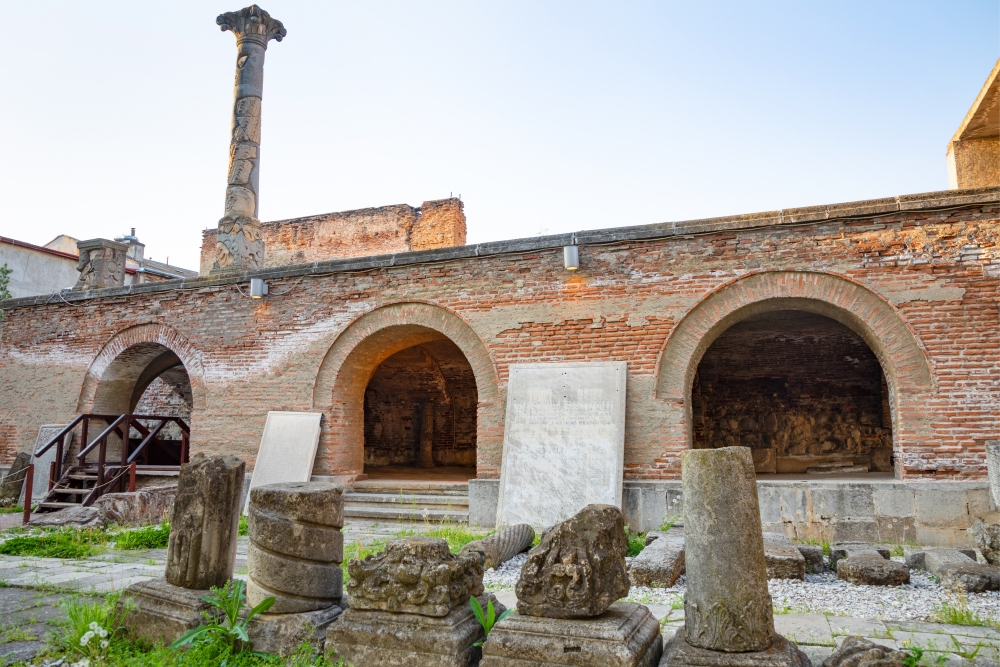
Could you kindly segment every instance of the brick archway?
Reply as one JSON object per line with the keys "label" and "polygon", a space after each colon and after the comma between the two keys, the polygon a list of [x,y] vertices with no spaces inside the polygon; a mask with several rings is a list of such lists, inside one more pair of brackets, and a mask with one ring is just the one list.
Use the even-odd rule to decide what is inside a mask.
{"label": "brick archway", "polygon": [[168,352],[181,361],[190,381],[193,404],[192,420],[205,407],[206,393],[200,354],[188,340],[171,327],[160,324],[144,324],[132,327],[116,334],[101,350],[92,362],[85,377],[77,408],[78,412],[128,411],[135,406],[137,385],[143,384],[142,389],[153,379],[148,371]]}
{"label": "brick archway", "polygon": [[383,361],[406,348],[446,338],[459,348],[473,369],[478,393],[477,422],[477,472],[479,476],[496,477],[500,466],[503,420],[497,372],[487,348],[472,328],[454,313],[440,306],[412,302],[387,305],[363,315],[345,329],[332,344],[321,365],[313,390],[313,410],[325,413],[315,473],[330,475],[361,474],[364,463],[364,392],[372,376]]}
{"label": "brick archway", "polygon": [[826,316],[850,328],[866,342],[878,359],[889,387],[895,450],[900,453],[908,443],[923,440],[925,427],[920,405],[922,396],[934,390],[933,374],[926,352],[901,316],[887,300],[862,285],[832,274],[796,271],[761,272],[744,277],[716,290],[696,305],[681,319],[668,338],[657,364],[656,397],[667,402],[676,428],[666,444],[669,449],[679,451],[691,446],[692,439],[690,395],[695,373],[705,352],[719,336],[733,325],[751,316],[782,310],[799,310]]}

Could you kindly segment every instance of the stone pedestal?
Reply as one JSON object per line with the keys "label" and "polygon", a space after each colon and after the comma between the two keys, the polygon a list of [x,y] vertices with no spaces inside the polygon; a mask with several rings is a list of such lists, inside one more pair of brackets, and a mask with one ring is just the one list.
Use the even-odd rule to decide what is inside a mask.
{"label": "stone pedestal", "polygon": [[181,467],[176,498],[172,512],[165,578],[168,583],[188,589],[203,590],[222,586],[233,576],[240,511],[239,505],[246,463],[232,455],[209,457],[199,454]]}
{"label": "stone pedestal", "polygon": [[627,667],[653,667],[659,663],[662,650],[662,641],[659,624],[646,607],[638,604],[617,602],[600,616],[582,619],[558,619],[512,614],[495,626],[483,648],[482,667],[576,666]]}
{"label": "stone pedestal", "polygon": [[254,617],[247,628],[248,634],[253,646],[253,650],[280,655],[287,657],[294,653],[304,642],[310,643],[318,652],[322,650],[328,626],[344,612],[340,606],[335,605],[317,611],[288,614],[261,614]]}
{"label": "stone pedestal", "polygon": [[775,636],[770,646],[766,650],[749,652],[729,652],[705,649],[691,645],[686,639],[686,630],[682,627],[665,645],[659,667],[811,667],[811,662],[807,656],[792,643],[779,635]]}
{"label": "stone pedestal", "polygon": [[172,585],[161,579],[132,584],[126,591],[119,602],[120,609],[128,597],[132,599],[134,606],[125,616],[124,624],[130,636],[143,638],[152,642],[159,641],[169,644],[189,630],[197,627],[204,622],[201,611],[210,611],[214,608],[200,598],[210,594],[210,590],[193,590]]}
{"label": "stone pedestal", "polygon": [[[482,650],[473,644],[484,639],[483,630],[467,603],[453,609],[444,617],[432,617],[416,614],[369,610],[349,609],[327,629],[325,650],[333,659],[344,658],[348,665],[379,667],[471,667],[477,664]],[[498,616],[506,608],[490,596]],[[487,595],[478,597],[484,609],[487,605]]]}
{"label": "stone pedestal", "polygon": [[72,289],[78,291],[124,286],[125,271],[128,246],[105,239],[91,239],[77,242],[79,259],[77,270],[81,273],[78,281]]}

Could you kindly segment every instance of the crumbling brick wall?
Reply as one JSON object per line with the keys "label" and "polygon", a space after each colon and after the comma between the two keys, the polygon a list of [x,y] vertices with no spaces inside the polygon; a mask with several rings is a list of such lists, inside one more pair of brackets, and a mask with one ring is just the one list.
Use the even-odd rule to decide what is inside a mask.
{"label": "crumbling brick wall", "polygon": [[[466,240],[466,221],[462,202],[454,197],[445,200],[425,201],[419,209],[403,204],[310,216],[262,223],[261,227],[265,246],[264,267],[273,267],[320,261],[407,252],[464,245]],[[203,233],[200,267],[201,276],[208,275],[215,260],[217,229],[207,229]]]}

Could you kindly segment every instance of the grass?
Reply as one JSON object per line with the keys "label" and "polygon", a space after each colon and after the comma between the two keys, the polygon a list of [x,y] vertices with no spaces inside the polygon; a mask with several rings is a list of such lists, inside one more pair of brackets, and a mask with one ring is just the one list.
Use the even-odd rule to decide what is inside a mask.
{"label": "grass", "polygon": [[665,516],[660,526],[659,530],[662,532],[667,532],[673,527],[680,517],[667,517]]}
{"label": "grass", "polygon": [[381,540],[373,540],[369,542],[353,542],[344,545],[344,555],[342,564],[343,578],[344,584],[349,580],[348,569],[348,562],[352,559],[363,559],[369,555],[375,554],[385,550],[386,546],[386,542]]}
{"label": "grass", "polygon": [[6,514],[23,513],[24,509],[23,506],[15,505],[11,506],[0,507],[0,514]]}
{"label": "grass", "polygon": [[126,531],[115,535],[115,549],[122,550],[159,549],[167,547],[169,538],[170,528],[169,523],[165,522],[158,526],[148,526],[134,530]]}
{"label": "grass", "polygon": [[829,540],[821,540],[814,538],[807,538],[804,543],[807,544],[821,546],[825,556],[829,556],[830,553],[831,543]]}
{"label": "grass", "polygon": [[238,531],[238,536],[248,536],[249,532],[247,515],[241,514],[239,522]]}
{"label": "grass", "polygon": [[458,553],[464,546],[470,542],[481,539],[491,534],[490,532],[473,530],[465,526],[456,524],[442,524],[438,527],[422,534],[426,536],[431,537],[443,538],[448,542],[449,548],[453,553]]}
{"label": "grass", "polygon": [[893,557],[903,557],[905,554],[903,545],[893,545],[889,554]]}
{"label": "grass", "polygon": [[645,548],[645,543],[646,533],[631,533],[626,526],[626,535],[628,543],[628,549],[627,556],[632,557],[637,556]]}
{"label": "grass", "polygon": [[105,546],[110,539],[109,535],[103,531],[94,529],[75,530],[71,529],[61,529],[38,535],[16,536],[0,543],[0,554],[19,556],[27,556],[74,559],[85,558],[104,552]]}
{"label": "grass", "polygon": [[983,618],[967,607],[966,597],[960,594],[957,603],[946,602],[936,607],[933,612],[933,621],[939,623],[964,626],[988,627],[1000,630],[1000,620],[989,618]]}
{"label": "grass", "polygon": [[8,627],[8,628],[0,632],[0,645],[13,642],[28,641],[36,640],[36,636],[27,631],[22,628],[14,627]]}

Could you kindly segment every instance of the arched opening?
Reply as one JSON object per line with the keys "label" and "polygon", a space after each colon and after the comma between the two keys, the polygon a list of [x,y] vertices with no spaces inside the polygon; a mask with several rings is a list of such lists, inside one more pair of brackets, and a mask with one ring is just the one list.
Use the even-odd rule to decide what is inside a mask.
{"label": "arched opening", "polygon": [[889,389],[879,359],[860,335],[840,322],[817,312],[788,309],[755,313],[726,328],[706,350],[697,367],[691,390],[692,444],[696,449],[740,445],[752,448],[757,474],[781,474],[835,476],[893,472],[893,433]]}
{"label": "arched opening", "polygon": [[478,394],[475,375],[471,365],[457,345],[439,333],[432,340],[408,347],[392,354],[378,365],[367,384],[364,394],[364,469],[370,479],[400,478],[469,479],[476,475],[476,439]]}

